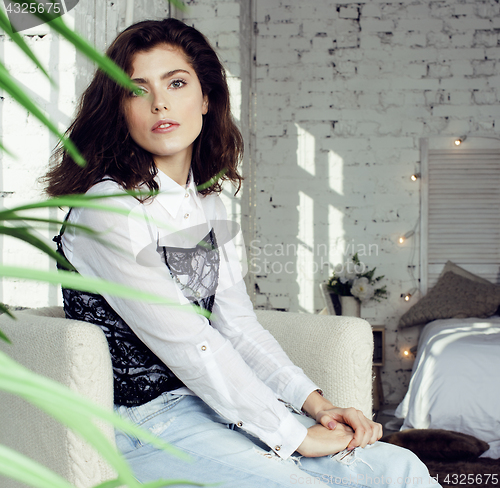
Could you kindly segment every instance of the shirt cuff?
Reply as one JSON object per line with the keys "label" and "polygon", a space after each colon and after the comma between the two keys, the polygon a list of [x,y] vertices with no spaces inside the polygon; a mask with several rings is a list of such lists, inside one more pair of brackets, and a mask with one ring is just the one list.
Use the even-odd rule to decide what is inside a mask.
{"label": "shirt cuff", "polygon": [[322,390],[305,375],[300,376],[297,376],[292,379],[285,388],[280,396],[284,401],[292,404],[300,411],[308,396],[314,391]]}
{"label": "shirt cuff", "polygon": [[289,458],[299,447],[307,435],[307,428],[295,418],[291,412],[288,412],[288,415],[281,421],[279,429],[270,435],[264,440],[272,449],[275,453],[283,459]]}

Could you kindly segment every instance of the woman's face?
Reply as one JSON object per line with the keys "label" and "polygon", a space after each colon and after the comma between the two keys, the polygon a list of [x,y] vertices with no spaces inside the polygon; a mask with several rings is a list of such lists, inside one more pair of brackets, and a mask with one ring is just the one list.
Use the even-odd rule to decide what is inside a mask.
{"label": "woman's face", "polygon": [[132,61],[132,69],[131,78],[143,92],[143,96],[129,95],[124,102],[124,111],[127,124],[132,139],[141,147],[152,154],[157,167],[165,172],[172,165],[191,165],[192,144],[201,132],[203,115],[207,113],[208,107],[207,97],[203,95],[200,83],[194,69],[188,62],[182,50],[163,43],[148,51],[136,53]]}

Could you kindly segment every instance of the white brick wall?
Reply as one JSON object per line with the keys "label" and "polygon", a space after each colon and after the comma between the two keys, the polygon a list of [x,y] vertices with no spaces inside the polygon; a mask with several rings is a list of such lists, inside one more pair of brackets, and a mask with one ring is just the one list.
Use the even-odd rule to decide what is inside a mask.
{"label": "white brick wall", "polygon": [[[364,260],[383,274],[390,294],[389,300],[363,307],[362,316],[377,324],[385,324],[387,361],[383,376],[384,392],[388,401],[400,401],[410,376],[411,360],[401,358],[401,350],[416,343],[418,331],[412,329],[397,332],[397,320],[412,303],[406,304],[399,296],[414,287],[406,266],[415,265],[418,274],[418,236],[403,247],[396,243],[397,237],[414,227],[419,218],[419,183],[410,182],[409,176],[419,168],[419,138],[430,136],[484,135],[499,136],[498,70],[499,66],[498,28],[500,12],[496,1],[448,0],[433,2],[342,1],[337,4],[323,0],[308,3],[278,0],[258,0],[256,8],[256,130],[255,153],[257,200],[255,238],[267,244],[294,243],[306,254],[322,243],[330,243],[330,264],[336,264],[348,243],[379,245],[378,256],[367,256]],[[323,307],[317,288],[328,272],[319,270],[315,275],[297,265],[292,273],[262,273],[256,276],[257,306],[314,312]],[[314,171],[306,171],[301,163],[296,124],[310,135],[309,153],[314,155]],[[301,242],[300,227],[313,218],[312,232]],[[342,161],[341,165],[328,165],[329,157]],[[312,259],[321,264],[321,255]]]}
{"label": "white brick wall", "polygon": [[[400,297],[414,286],[407,267],[414,266],[418,277],[418,235],[403,246],[397,244],[398,236],[413,228],[419,220],[420,184],[411,182],[408,176],[419,170],[419,138],[433,136],[452,137],[463,134],[499,137],[499,46],[500,8],[496,0],[460,0],[393,2],[381,0],[355,0],[302,2],[287,0],[188,0],[189,11],[182,17],[204,32],[218,51],[229,73],[234,111],[246,138],[247,154],[242,170],[247,178],[238,198],[232,198],[229,186],[224,193],[230,216],[241,220],[246,236],[247,255],[255,266],[248,279],[257,307],[316,313],[323,307],[317,285],[328,277],[330,266],[340,261],[345,250],[376,245],[379,252],[361,258],[384,275],[390,299],[364,307],[361,315],[375,324],[386,324],[386,365],[382,376],[386,401],[395,402],[402,398],[410,376],[411,360],[402,358],[401,350],[416,343],[418,330],[397,331],[398,318],[410,307]],[[35,187],[35,178],[43,173],[52,143],[42,128],[7,99],[0,101],[4,143],[22,156],[18,162],[2,155],[2,189],[9,204],[37,195],[25,191]],[[4,39],[0,43],[2,54],[64,127],[71,118],[76,97],[88,80],[89,70],[69,52],[59,59],[53,53],[66,48],[47,37],[30,38],[55,73],[60,59],[69,61],[58,77],[63,90],[57,95]],[[82,0],[75,10],[77,27],[102,49],[125,23],[125,2],[106,3],[95,24],[94,2]],[[2,300],[32,305],[55,301],[56,293],[40,287],[3,284]],[[133,19],[163,15],[164,3],[137,0]],[[3,262],[24,261],[25,251],[2,241]]]}

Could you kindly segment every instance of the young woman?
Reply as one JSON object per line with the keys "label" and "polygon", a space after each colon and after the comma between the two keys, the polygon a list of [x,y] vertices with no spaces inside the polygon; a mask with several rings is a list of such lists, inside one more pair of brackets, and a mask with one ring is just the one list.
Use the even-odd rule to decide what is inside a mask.
{"label": "young woman", "polygon": [[[101,326],[108,340],[114,372],[116,410],[191,455],[195,463],[188,464],[118,432],[117,444],[142,482],[160,478],[188,478],[195,482],[220,483],[224,487],[281,487],[302,484],[368,486],[388,483],[396,486],[433,484],[425,467],[412,453],[377,441],[382,435],[381,426],[364,417],[360,411],[335,407],[319,393],[319,388],[292,364],[275,340],[257,321],[245,288],[224,207],[218,195],[224,178],[239,186],[242,181],[236,169],[242,152],[242,138],[231,118],[228,89],[223,67],[203,35],[177,20],[139,22],[120,34],[106,53],[133,78],[142,96],[126,92],[98,71],[83,96],[77,117],[68,132],[88,162],[86,168],[79,168],[61,148],[55,154],[55,163],[47,176],[49,195],[78,193],[109,196],[105,202],[118,208],[120,213],[78,208],[71,209],[69,220],[100,232],[97,240],[71,226],[59,237],[59,248],[79,272],[124,284],[169,298],[176,306],[157,305],[63,289],[67,317],[89,321]],[[125,190],[160,190],[155,197],[124,195]],[[209,318],[194,310],[211,312]]]}

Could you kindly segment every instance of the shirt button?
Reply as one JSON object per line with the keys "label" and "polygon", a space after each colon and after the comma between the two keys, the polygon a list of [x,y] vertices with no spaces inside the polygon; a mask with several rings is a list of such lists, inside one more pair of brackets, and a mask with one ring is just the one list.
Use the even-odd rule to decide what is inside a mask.
{"label": "shirt button", "polygon": [[184,215],[184,219],[190,218],[189,217],[189,215],[191,214],[187,213]]}
{"label": "shirt button", "polygon": [[186,198],[190,197],[189,196],[189,193],[186,192],[184,196]]}
{"label": "shirt button", "polygon": [[242,427],[243,423],[241,421],[237,423],[238,428],[239,427]]}
{"label": "shirt button", "polygon": [[206,351],[207,347],[204,345],[202,345],[201,348],[202,351]]}
{"label": "shirt button", "polygon": [[281,446],[278,445],[274,447],[275,452],[276,451],[280,451],[281,447]]}

